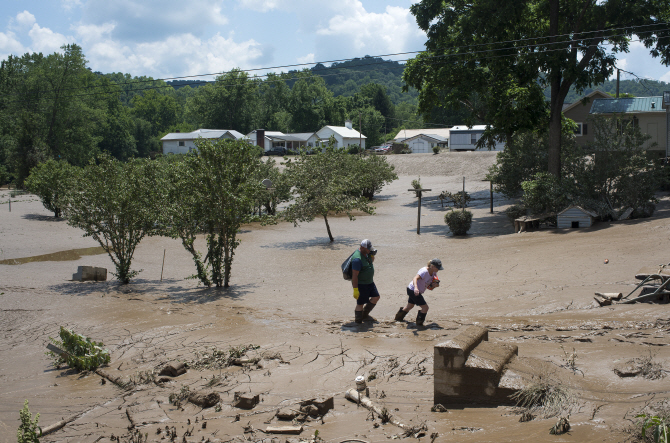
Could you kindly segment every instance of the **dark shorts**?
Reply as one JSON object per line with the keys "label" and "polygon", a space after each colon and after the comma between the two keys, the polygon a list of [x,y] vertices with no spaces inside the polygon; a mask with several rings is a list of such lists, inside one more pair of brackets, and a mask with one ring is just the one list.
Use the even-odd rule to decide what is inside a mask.
{"label": "dark shorts", "polygon": [[423,296],[424,295],[420,295],[416,296],[413,290],[409,289],[409,287],[407,287],[408,301],[409,304],[413,304],[415,305],[422,306],[427,304]]}
{"label": "dark shorts", "polygon": [[375,283],[367,284],[361,284],[359,283],[358,287],[360,296],[357,300],[357,305],[363,305],[369,302],[371,298],[379,297],[380,296],[376,287]]}

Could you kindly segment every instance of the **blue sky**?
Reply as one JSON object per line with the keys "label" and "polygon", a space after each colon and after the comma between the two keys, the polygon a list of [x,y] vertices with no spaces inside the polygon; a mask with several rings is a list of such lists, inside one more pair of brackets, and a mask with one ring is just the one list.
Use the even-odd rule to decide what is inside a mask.
{"label": "blue sky", "polygon": [[[20,55],[27,52],[54,53],[62,44],[75,43],[81,46],[93,71],[129,73],[134,76],[146,75],[156,78],[168,78],[222,72],[236,67],[248,69],[423,50],[425,38],[408,9],[414,1],[398,0],[138,0],[5,0],[0,5],[0,58],[4,59],[10,54]],[[642,45],[632,42],[630,54],[619,54],[619,66],[642,77],[670,82],[670,69],[651,57]],[[401,60],[410,56],[386,57]],[[635,78],[625,73],[622,78]]]}

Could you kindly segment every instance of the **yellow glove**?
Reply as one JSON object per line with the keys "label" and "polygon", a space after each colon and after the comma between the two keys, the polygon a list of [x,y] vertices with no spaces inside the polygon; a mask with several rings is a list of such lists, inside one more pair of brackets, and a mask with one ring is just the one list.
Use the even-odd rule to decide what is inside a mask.
{"label": "yellow glove", "polygon": [[358,288],[353,288],[353,296],[355,300],[356,298],[356,301],[359,297],[360,293]]}

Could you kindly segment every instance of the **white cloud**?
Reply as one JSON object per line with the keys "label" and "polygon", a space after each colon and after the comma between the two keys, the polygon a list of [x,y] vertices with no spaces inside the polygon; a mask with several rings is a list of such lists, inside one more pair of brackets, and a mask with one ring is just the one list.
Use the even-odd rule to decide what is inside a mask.
{"label": "white cloud", "polygon": [[32,41],[29,49],[34,52],[41,52],[48,54],[55,52],[60,52],[60,47],[66,44],[73,43],[75,38],[71,37],[67,37],[61,34],[53,32],[50,28],[41,28],[38,24],[34,24],[28,34]]}
{"label": "white cloud", "polygon": [[315,55],[314,53],[310,53],[302,57],[298,57],[297,60],[297,62],[302,64],[305,63],[314,63],[315,61]]}
{"label": "white cloud", "polygon": [[196,35],[202,36],[208,26],[219,26],[227,24],[228,20],[222,9],[223,0],[191,0],[187,2],[180,0],[87,0],[83,7],[83,23],[99,25],[111,22],[115,23],[114,38],[124,41],[149,42],[162,39],[174,34],[187,32]]}
{"label": "white cloud", "polygon": [[82,5],[82,1],[80,0],[61,0],[61,3],[64,9],[69,11],[77,7],[81,7]]}
{"label": "white cloud", "polygon": [[390,53],[396,53],[421,49],[425,40],[425,35],[416,25],[414,18],[408,9],[400,7],[387,6],[384,13],[373,13],[367,12],[359,1],[353,1],[347,14],[334,16],[329,21],[327,27],[316,31],[319,38],[318,45],[322,48],[329,48],[332,52],[339,45],[341,54],[352,53],[372,55]]}
{"label": "white cloud", "polygon": [[19,27],[24,28],[29,28],[33,26],[36,22],[35,16],[26,10],[25,10],[17,15],[15,21]]}
{"label": "white cloud", "polygon": [[260,67],[260,63],[271,49],[265,48],[253,39],[242,42],[235,42],[232,34],[227,38],[217,34],[205,41],[187,33],[171,36],[165,40],[133,45],[122,44],[111,39],[102,39],[86,49],[86,54],[92,69],[104,72],[122,72],[134,75],[150,75],[156,78],[223,72],[238,67]]}
{"label": "white cloud", "polygon": [[240,0],[239,3],[243,8],[245,8],[260,12],[267,12],[271,10],[279,8],[281,5],[281,0]]}
{"label": "white cloud", "polygon": [[10,54],[19,55],[25,52],[25,48],[23,46],[16,37],[14,33],[10,31],[4,33],[0,32],[0,56],[3,60],[7,58]]}
{"label": "white cloud", "polygon": [[659,80],[668,83],[670,83],[670,71],[667,72],[659,78]]}

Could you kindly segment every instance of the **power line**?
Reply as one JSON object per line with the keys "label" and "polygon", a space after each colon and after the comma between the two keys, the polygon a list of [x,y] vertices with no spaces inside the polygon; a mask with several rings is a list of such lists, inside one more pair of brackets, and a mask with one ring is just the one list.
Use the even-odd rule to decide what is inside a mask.
{"label": "power line", "polygon": [[[522,46],[511,46],[478,51],[458,52],[450,54],[435,55],[428,58],[449,57],[455,57],[470,54],[488,53],[492,51],[501,51],[548,47],[554,45],[564,45],[583,41],[585,38],[574,39],[555,42],[539,43]],[[575,36],[569,33],[553,36],[543,36],[521,39],[470,45],[456,46],[450,49],[457,50],[493,45],[506,44],[545,39]],[[235,71],[225,71],[217,73],[200,74],[178,77],[170,77],[147,80],[136,80],[128,82],[117,83],[113,86],[134,85],[151,82],[176,80],[201,77],[207,77],[224,75]],[[252,72],[313,65],[328,63],[334,63],[357,60],[363,60],[359,58],[347,58],[334,60],[256,68],[237,71],[242,72]],[[411,59],[402,59],[360,64],[343,67],[335,66],[325,67],[319,70],[342,69],[349,69],[353,67],[368,66],[380,64],[403,62]],[[659,23],[627,27],[613,28],[606,31],[629,30],[670,24],[670,22],[659,22]],[[379,58],[422,53],[427,51],[410,51],[372,56],[369,58]],[[627,36],[628,32],[598,37],[605,40],[617,37]],[[138,91],[171,87],[171,84],[138,89]],[[654,33],[669,30],[670,28],[644,31],[638,34]],[[604,30],[582,32],[578,35],[585,34],[602,33]],[[107,87],[107,85],[89,86],[85,89],[94,89]],[[66,90],[81,89],[83,88],[65,88],[57,91]],[[507,55],[510,57],[519,56],[519,53]],[[267,74],[253,78],[262,78],[271,74]],[[208,80],[194,84],[210,83]],[[324,77],[329,76],[315,73],[311,73]],[[6,94],[1,97],[20,94]],[[552,52],[552,50],[546,50],[541,53]],[[568,48],[560,48],[557,50],[563,50]],[[630,40],[633,42],[641,40]],[[534,53],[539,54],[539,51]]]}

